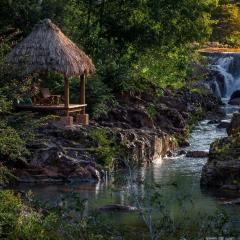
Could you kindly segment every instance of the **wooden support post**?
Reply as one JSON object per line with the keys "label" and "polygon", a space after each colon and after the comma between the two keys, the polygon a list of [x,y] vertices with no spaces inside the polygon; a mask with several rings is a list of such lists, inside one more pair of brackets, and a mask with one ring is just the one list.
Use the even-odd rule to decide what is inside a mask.
{"label": "wooden support post", "polygon": [[[85,76],[83,73],[80,77],[80,104],[84,104],[86,103],[85,98]],[[83,108],[83,114],[85,114],[85,105]]]}
{"label": "wooden support post", "polygon": [[66,109],[66,113],[68,117],[69,115],[69,82],[67,76],[64,76],[64,104]]}
{"label": "wooden support post", "polygon": [[[80,103],[81,105],[85,105],[86,104],[85,95],[85,76],[83,73],[80,77]],[[85,106],[83,106],[82,109],[83,109],[80,115],[79,113],[76,120],[78,121],[77,122],[77,123],[85,125],[88,125],[89,123],[89,118],[88,114],[86,114],[85,110]]]}

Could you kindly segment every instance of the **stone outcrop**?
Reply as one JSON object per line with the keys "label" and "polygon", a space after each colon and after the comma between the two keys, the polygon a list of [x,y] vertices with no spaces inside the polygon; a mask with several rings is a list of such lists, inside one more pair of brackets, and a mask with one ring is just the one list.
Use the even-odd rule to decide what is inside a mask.
{"label": "stone outcrop", "polygon": [[222,129],[227,129],[229,127],[230,123],[228,120],[222,120],[217,126],[217,128]]}
{"label": "stone outcrop", "polygon": [[97,121],[101,125],[110,127],[114,126],[126,129],[136,128],[139,129],[160,129],[169,134],[172,134],[186,137],[189,125],[193,124],[207,115],[208,113],[217,112],[221,103],[219,99],[212,94],[208,93],[207,89],[205,94],[194,92],[188,89],[183,89],[178,91],[166,91],[164,95],[159,98],[158,101],[153,97],[156,93],[151,93],[137,96],[133,96],[126,94],[119,96],[120,106],[117,108],[113,109],[106,115],[101,116]]}
{"label": "stone outcrop", "polygon": [[228,190],[240,192],[240,114],[234,114],[232,121],[228,129],[229,136],[225,138],[217,140],[211,145],[210,149],[209,158],[207,163],[204,167],[202,172],[201,183],[202,186],[218,188],[220,190],[224,191]]}
{"label": "stone outcrop", "polygon": [[231,122],[227,129],[227,132],[229,136],[236,134],[240,132],[240,115],[239,113],[235,113],[232,118]]}
{"label": "stone outcrop", "polygon": [[116,141],[115,144],[122,148],[114,163],[117,168],[125,166],[124,160],[129,158],[134,165],[139,165],[152,162],[156,159],[166,155],[168,151],[173,150],[176,146],[174,138],[158,129],[154,131],[137,129],[128,129],[103,127],[93,122],[89,127],[75,126],[74,128],[62,127],[52,123],[47,125],[40,130],[41,134],[41,140],[36,141],[29,143],[28,148],[32,153],[26,168],[17,171],[20,182],[31,182],[38,183],[74,181],[99,181],[104,178],[105,172],[104,167],[97,163],[98,161],[95,151],[97,147],[91,138],[91,132],[98,129],[102,129],[108,133],[110,137]]}
{"label": "stone outcrop", "polygon": [[117,204],[109,204],[111,205],[106,205],[100,208],[99,210],[100,210],[104,212],[134,212],[139,210],[139,209],[133,206],[129,206]]}
{"label": "stone outcrop", "polygon": [[186,157],[191,158],[207,158],[209,154],[208,152],[202,151],[189,151],[188,153],[187,151]]}
{"label": "stone outcrop", "polygon": [[232,105],[240,105],[240,90],[238,90],[234,92],[231,97],[229,101],[229,104]]}
{"label": "stone outcrop", "polygon": [[137,165],[147,164],[152,162],[156,159],[170,154],[178,145],[183,146],[188,144],[189,127],[208,114],[218,110],[219,100],[211,94],[183,89],[175,91],[167,89],[161,98],[156,99],[154,91],[145,94],[133,95],[125,93],[118,96],[119,102],[119,106],[110,110],[107,114],[100,117],[90,122],[90,126],[76,126],[69,128],[60,126],[55,123],[50,123],[42,127],[38,133],[39,139],[27,144],[31,154],[24,169],[17,169],[17,175],[21,182],[53,182],[76,181],[99,181],[104,178],[105,170],[101,161],[99,161],[99,148],[98,143],[92,139],[91,135],[92,131],[100,130],[104,130],[115,147],[120,149],[114,158],[114,167],[119,168],[126,167],[126,159],[130,164]]}

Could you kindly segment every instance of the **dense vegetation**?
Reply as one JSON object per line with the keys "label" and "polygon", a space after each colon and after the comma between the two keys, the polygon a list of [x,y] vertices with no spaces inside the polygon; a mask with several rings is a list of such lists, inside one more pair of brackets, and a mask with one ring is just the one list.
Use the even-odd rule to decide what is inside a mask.
{"label": "dense vegetation", "polygon": [[[87,91],[88,112],[95,118],[109,110],[109,105],[114,106],[118,105],[118,95],[124,92],[135,94],[154,90],[156,98],[161,95],[166,87],[180,88],[202,78],[204,73],[200,67],[204,60],[197,54],[196,49],[210,39],[237,45],[239,40],[239,4],[228,1],[203,0],[199,1],[191,0],[178,1],[154,0],[139,1],[105,0],[100,1],[90,0],[76,0],[66,1],[52,0],[48,1],[44,0],[21,0],[17,1],[3,0],[0,4],[0,79],[1,83],[0,92],[0,107],[1,121],[11,113],[11,107],[14,102],[29,98],[30,93],[29,88],[32,81],[40,81],[43,86],[49,85],[52,92],[63,93],[63,80],[61,76],[53,73],[44,76],[40,75],[27,76],[23,79],[20,74],[4,65],[4,58],[13,46],[28,34],[36,23],[45,18],[50,18],[81,48],[93,58],[97,71],[95,75],[88,80]],[[72,102],[77,101],[79,79],[73,78],[71,82],[71,92]],[[1,129],[8,129],[12,136],[17,133],[3,122]],[[10,137],[6,138],[2,137],[3,141],[10,143]],[[23,146],[19,138],[19,151]],[[6,147],[1,147],[5,152]],[[55,81],[47,81],[52,78]],[[0,155],[5,155],[2,151]]]}
{"label": "dense vegetation", "polygon": [[[204,63],[204,59],[195,51],[208,41],[216,41],[236,47],[240,45],[240,16],[239,3],[226,0],[125,0],[31,0],[0,0],[0,186],[14,176],[8,171],[18,164],[24,164],[25,157],[29,154],[25,145],[27,140],[34,137],[34,129],[42,124],[47,118],[41,119],[37,116],[25,119],[24,115],[12,113],[12,103],[28,98],[31,81],[40,81],[43,86],[49,85],[53,92],[63,94],[63,81],[62,77],[54,73],[43,75],[28,76],[23,79],[18,73],[4,65],[4,59],[13,46],[30,33],[34,25],[44,18],[49,18],[61,28],[64,33],[68,36],[82,49],[91,56],[96,66],[97,73],[87,80],[87,92],[88,112],[95,118],[109,110],[109,106],[117,106],[119,94],[125,92],[136,94],[154,89],[156,99],[160,96],[166,87],[177,88],[190,85],[203,77],[204,72],[199,71],[199,67]],[[61,220],[57,214],[42,214],[23,203],[19,196],[15,196],[10,192],[0,191],[0,239],[3,235],[7,239],[32,239],[33,233],[39,239],[63,239],[64,234],[60,237],[61,228],[57,234],[54,229]],[[108,141],[103,140],[100,157],[102,162],[111,162],[105,156],[111,157],[113,153],[108,147]],[[78,98],[78,90],[79,79],[71,78],[71,100],[75,102]],[[103,239],[98,232],[81,239]],[[84,220],[80,225],[83,233],[88,226]],[[100,133],[93,133],[92,137],[97,141],[101,138]],[[64,228],[69,228],[66,220]],[[78,231],[79,224],[73,230]],[[56,80],[50,82],[50,78]],[[72,234],[83,234],[77,232]]]}
{"label": "dense vegetation", "polygon": [[[84,0],[58,1],[54,0],[46,1],[31,0],[27,1],[9,1],[5,0],[0,3],[1,14],[0,19],[0,29],[1,37],[0,41],[1,51],[0,56],[2,60],[12,47],[30,32],[34,25],[44,18],[50,18],[75,42],[88,54],[92,57],[97,69],[97,74],[89,79],[87,95],[90,112],[94,117],[107,110],[107,103],[111,102],[117,104],[116,95],[122,91],[141,92],[153,87],[161,94],[161,89],[169,85],[176,87],[181,87],[188,81],[196,80],[197,76],[193,74],[193,65],[200,62],[195,52],[197,45],[206,42],[210,38],[225,43],[238,44],[239,34],[239,9],[236,3],[230,3],[226,1],[219,2],[214,0],[200,1],[189,0],[179,1],[168,1],[164,0],[158,1],[150,0],[142,1],[136,0],[132,1],[110,0],[106,1]],[[56,78],[55,83],[51,87],[57,92],[63,92],[61,76],[54,76],[50,73],[50,76],[35,76],[36,79],[44,79],[46,84],[48,78]],[[72,79],[72,86],[73,91],[72,100],[79,99],[74,91],[74,86],[78,85],[78,79]],[[22,98],[15,94],[14,98]]]}

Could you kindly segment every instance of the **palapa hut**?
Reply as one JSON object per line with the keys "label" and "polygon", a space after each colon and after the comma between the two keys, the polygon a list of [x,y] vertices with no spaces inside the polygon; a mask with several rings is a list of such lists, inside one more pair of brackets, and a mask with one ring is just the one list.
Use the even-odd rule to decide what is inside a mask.
{"label": "palapa hut", "polygon": [[[65,80],[64,83],[64,104],[46,105],[33,104],[31,105],[19,105],[18,107],[34,109],[49,109],[64,110],[67,116],[64,121],[72,122],[72,118],[68,115],[72,112],[80,112],[79,118],[83,123],[87,124],[88,120],[88,116],[85,112],[85,77],[95,72],[95,68],[90,58],[73,43],[70,39],[66,37],[56,25],[52,23],[50,19],[45,19],[35,26],[32,32],[13,49],[7,57],[7,62],[15,67],[22,66],[22,62],[26,61],[23,71],[27,74],[31,74],[37,72],[55,72],[63,74]],[[80,76],[80,85],[79,89],[80,95],[80,100],[79,104],[69,104],[69,83],[68,78],[72,76]]]}

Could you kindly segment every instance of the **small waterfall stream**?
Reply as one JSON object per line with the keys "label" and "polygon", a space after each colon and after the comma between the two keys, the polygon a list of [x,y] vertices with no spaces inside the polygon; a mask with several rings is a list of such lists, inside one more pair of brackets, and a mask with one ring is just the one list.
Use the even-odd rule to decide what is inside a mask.
{"label": "small waterfall stream", "polygon": [[210,80],[210,86],[213,90],[216,95],[224,99],[229,99],[233,93],[235,91],[240,89],[240,53],[208,53],[208,55],[210,59],[209,69],[213,72],[214,78]]}

